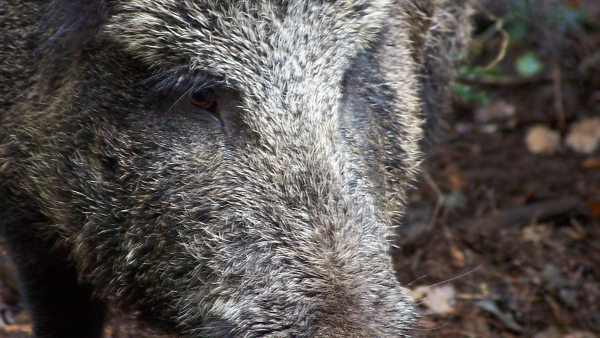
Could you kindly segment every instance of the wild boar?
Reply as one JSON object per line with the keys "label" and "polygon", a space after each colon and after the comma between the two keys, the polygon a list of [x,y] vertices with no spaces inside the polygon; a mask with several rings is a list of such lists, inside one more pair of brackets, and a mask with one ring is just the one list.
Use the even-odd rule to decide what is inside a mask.
{"label": "wild boar", "polygon": [[185,337],[409,337],[416,318],[412,303],[395,277],[388,251],[390,234],[402,215],[405,191],[419,164],[423,117],[445,107],[454,51],[459,51],[468,30],[467,1],[387,0],[283,1],[155,0],[4,0],[0,5],[0,226],[16,265],[36,337],[101,337],[106,302],[113,302],[168,334]]}

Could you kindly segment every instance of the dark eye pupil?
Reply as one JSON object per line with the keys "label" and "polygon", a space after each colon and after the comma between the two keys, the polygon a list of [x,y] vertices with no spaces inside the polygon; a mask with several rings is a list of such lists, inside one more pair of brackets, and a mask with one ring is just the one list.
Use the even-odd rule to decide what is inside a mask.
{"label": "dark eye pupil", "polygon": [[198,89],[190,91],[188,95],[188,100],[195,106],[199,108],[204,110],[208,110],[214,112],[217,107],[215,99],[214,92],[210,89]]}
{"label": "dark eye pupil", "polygon": [[193,100],[194,100],[197,102],[202,102],[208,99],[208,91],[205,89],[198,89],[200,90],[195,90],[191,92],[191,96]]}

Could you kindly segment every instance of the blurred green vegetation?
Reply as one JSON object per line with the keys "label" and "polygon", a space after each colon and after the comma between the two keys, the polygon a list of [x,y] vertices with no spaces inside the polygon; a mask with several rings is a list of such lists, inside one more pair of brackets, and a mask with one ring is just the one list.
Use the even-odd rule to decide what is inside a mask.
{"label": "blurred green vegetation", "polygon": [[487,105],[490,100],[485,90],[476,85],[481,78],[491,79],[504,77],[519,78],[529,78],[547,75],[551,70],[548,60],[558,60],[561,53],[568,53],[578,36],[590,31],[598,31],[600,26],[596,18],[588,17],[578,0],[495,0],[479,0],[477,8],[480,20],[477,20],[476,35],[469,54],[471,62],[477,63],[495,57],[495,59],[483,65],[464,65],[457,68],[458,81],[454,88],[455,93],[462,101],[475,103],[481,105]]}

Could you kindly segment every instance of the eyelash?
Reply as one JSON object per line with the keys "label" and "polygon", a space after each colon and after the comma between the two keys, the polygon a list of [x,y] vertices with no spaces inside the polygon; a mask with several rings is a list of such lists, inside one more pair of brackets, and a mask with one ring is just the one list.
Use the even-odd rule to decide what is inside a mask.
{"label": "eyelash", "polygon": [[212,85],[218,82],[215,78],[205,73],[191,71],[187,66],[181,66],[158,73],[143,81],[142,84],[149,85],[152,94],[159,95],[170,95],[176,93],[186,93],[195,90],[195,91],[212,87]]}
{"label": "eyelash", "polygon": [[[220,121],[220,115],[218,101],[218,97],[215,92],[214,88],[216,84],[223,84],[224,81],[220,81],[212,75],[202,72],[196,71],[192,71],[187,67],[183,66],[164,71],[152,76],[146,80],[140,83],[150,90],[149,94],[164,102],[164,98],[171,97],[175,100],[170,107],[167,108],[166,113],[170,114],[176,106],[180,105],[183,101],[187,101],[187,108],[184,108],[190,116],[204,120],[211,120],[215,119]],[[202,98],[202,94],[209,96]]]}

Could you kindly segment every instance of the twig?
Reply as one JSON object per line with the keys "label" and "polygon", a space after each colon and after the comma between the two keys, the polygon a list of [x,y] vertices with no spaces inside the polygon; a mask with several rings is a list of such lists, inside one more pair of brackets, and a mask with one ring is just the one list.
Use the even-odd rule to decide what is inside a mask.
{"label": "twig", "polygon": [[492,225],[502,228],[514,224],[530,222],[533,219],[543,219],[577,210],[585,210],[585,204],[579,197],[565,197],[560,199],[536,203],[518,208],[514,208],[496,211],[496,213],[477,218],[471,221],[477,223],[481,224],[481,226]]}
{"label": "twig", "polygon": [[509,44],[510,38],[508,32],[504,29],[503,24],[503,19],[496,16],[490,12],[484,7],[477,2],[477,6],[490,20],[495,22],[495,27],[498,32],[502,35],[502,41],[500,49],[498,53],[494,59],[487,65],[481,69],[482,73],[491,69],[504,59]]}
{"label": "twig", "polygon": [[508,76],[492,76],[481,74],[476,77],[471,79],[465,78],[460,80],[467,82],[482,84],[486,85],[507,86],[522,85],[539,82],[547,82],[552,81],[552,77],[547,75],[536,76],[532,77]]}
{"label": "twig", "polygon": [[426,231],[431,231],[434,227],[436,221],[444,201],[444,195],[432,178],[427,170],[423,170],[423,177],[436,196],[436,204],[431,217],[426,227]]}
{"label": "twig", "polygon": [[555,57],[553,64],[552,76],[554,97],[554,104],[556,112],[556,117],[558,122],[558,126],[559,130],[564,131],[566,127],[565,118],[564,105],[562,93],[562,87],[561,83],[562,79],[561,73],[560,66],[558,62]]}

